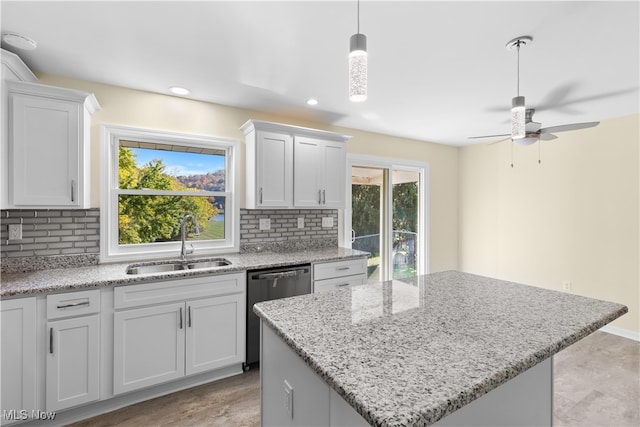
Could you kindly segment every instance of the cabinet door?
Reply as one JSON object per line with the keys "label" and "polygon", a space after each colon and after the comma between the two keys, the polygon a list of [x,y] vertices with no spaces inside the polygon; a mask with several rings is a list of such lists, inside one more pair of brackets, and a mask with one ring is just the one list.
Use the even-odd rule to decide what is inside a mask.
{"label": "cabinet door", "polygon": [[46,410],[51,411],[58,410],[97,400],[99,399],[99,371],[100,337],[100,323],[99,314],[70,319],[47,322],[48,340],[46,371]]}
{"label": "cabinet door", "polygon": [[21,299],[0,301],[0,323],[1,329],[0,342],[0,373],[2,400],[2,413],[1,424],[15,420],[20,419],[20,410],[26,410],[30,416],[32,410],[36,409],[36,305],[35,298],[25,298]]}
{"label": "cabinet door", "polygon": [[322,201],[321,172],[325,160],[321,154],[323,141],[302,137],[296,137],[294,144],[294,203],[295,207],[306,207],[317,208],[322,207]]}
{"label": "cabinet door", "polygon": [[273,207],[286,208],[292,206],[293,152],[293,141],[290,135],[261,131],[257,131],[257,159],[256,166],[257,170],[256,203],[257,207]]}
{"label": "cabinet door", "polygon": [[246,303],[244,294],[237,294],[187,302],[186,374],[188,375],[244,362],[245,356],[245,307]]}
{"label": "cabinet door", "polygon": [[80,177],[80,110],[81,106],[77,103],[14,93],[11,98],[10,157],[10,195],[14,206],[79,207],[80,203],[79,181]]}
{"label": "cabinet door", "polygon": [[345,207],[346,164],[346,148],[344,143],[330,142],[326,142],[322,153],[324,159],[322,175],[323,176],[322,195],[322,207],[334,209]]}
{"label": "cabinet door", "polygon": [[114,395],[142,388],[180,378],[184,376],[185,320],[185,304],[183,302],[123,311],[114,313]]}

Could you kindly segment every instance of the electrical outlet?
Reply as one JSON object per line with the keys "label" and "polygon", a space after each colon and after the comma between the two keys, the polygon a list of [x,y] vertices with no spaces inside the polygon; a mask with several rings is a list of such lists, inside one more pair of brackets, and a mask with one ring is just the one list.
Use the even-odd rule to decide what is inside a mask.
{"label": "electrical outlet", "polygon": [[284,383],[284,405],[288,415],[292,418],[293,418],[293,389],[291,385],[285,380]]}
{"label": "electrical outlet", "polygon": [[567,292],[571,292],[572,288],[571,282],[569,281],[564,281],[563,284],[563,290]]}
{"label": "electrical outlet", "polygon": [[300,229],[304,228],[304,217],[298,217],[297,220],[297,228]]}
{"label": "electrical outlet", "polygon": [[8,230],[9,232],[8,240],[21,240],[22,238],[22,224],[9,224]]}
{"label": "electrical outlet", "polygon": [[322,227],[333,227],[333,217],[323,217],[322,220]]}
{"label": "electrical outlet", "polygon": [[259,220],[259,229],[262,230],[268,230],[271,228],[270,225],[270,218],[264,218]]}

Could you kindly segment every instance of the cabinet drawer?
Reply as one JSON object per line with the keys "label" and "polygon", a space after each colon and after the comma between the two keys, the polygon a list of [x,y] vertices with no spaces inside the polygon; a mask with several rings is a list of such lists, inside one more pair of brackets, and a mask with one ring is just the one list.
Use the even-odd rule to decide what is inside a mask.
{"label": "cabinet drawer", "polygon": [[319,280],[362,274],[366,274],[366,258],[361,258],[357,259],[354,259],[343,261],[315,264],[313,278],[315,280]]}
{"label": "cabinet drawer", "polygon": [[93,290],[47,295],[47,319],[49,320],[67,317],[92,314],[100,312],[100,289]]}
{"label": "cabinet drawer", "polygon": [[366,283],[366,275],[362,274],[361,275],[349,276],[323,280],[314,282],[314,288],[313,292],[315,293],[338,289],[344,288],[348,288],[352,286],[364,284]]}
{"label": "cabinet drawer", "polygon": [[114,288],[114,303],[115,309],[127,308],[169,302],[219,295],[241,293],[245,292],[246,286],[245,272],[239,273],[200,277],[148,283],[138,285],[120,286]]}

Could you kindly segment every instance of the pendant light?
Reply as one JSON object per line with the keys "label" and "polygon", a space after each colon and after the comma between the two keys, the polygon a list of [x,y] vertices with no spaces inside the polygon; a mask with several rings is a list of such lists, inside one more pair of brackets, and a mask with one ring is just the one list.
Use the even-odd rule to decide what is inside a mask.
{"label": "pendant light", "polygon": [[367,96],[367,55],[366,36],[359,31],[359,0],[357,2],[357,33],[351,36],[350,41],[349,66],[349,99],[353,102],[361,102],[366,100]]}
{"label": "pendant light", "polygon": [[511,134],[511,138],[514,140],[525,138],[526,134],[526,124],[525,120],[526,116],[525,97],[519,95],[519,56],[520,48],[525,46],[531,43],[532,38],[528,36],[522,36],[512,40],[507,43],[506,48],[510,50],[516,49],[517,53],[517,97],[512,98],[511,121],[511,125],[512,129]]}

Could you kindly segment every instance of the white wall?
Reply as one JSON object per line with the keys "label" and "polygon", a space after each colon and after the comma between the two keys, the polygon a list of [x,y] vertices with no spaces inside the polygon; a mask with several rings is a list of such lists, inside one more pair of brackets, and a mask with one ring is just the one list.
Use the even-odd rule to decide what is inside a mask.
{"label": "white wall", "polygon": [[[243,141],[244,137],[239,128],[247,119],[257,119],[334,131],[353,136],[347,146],[347,152],[408,159],[430,163],[430,205],[429,267],[432,272],[457,269],[458,255],[458,167],[458,148],[327,125],[307,120],[296,119],[285,115],[275,115],[192,100],[46,74],[39,74],[40,83],[82,90],[94,93],[102,107],[92,118],[91,146],[92,152],[92,207],[99,207],[100,124],[112,124],[233,138]],[[240,173],[244,177],[244,161]],[[244,191],[244,183],[242,179],[240,188]]]}
{"label": "white wall", "polygon": [[561,290],[564,281],[571,281],[572,293],[622,303],[629,307],[630,312],[612,325],[636,332],[640,331],[640,247],[639,114],[605,121],[595,128],[557,134],[558,140],[542,142],[541,148],[542,164],[538,164],[538,146],[514,147],[514,168],[510,167],[511,146],[508,142],[492,145],[478,145],[460,150],[460,185],[459,264],[461,270],[547,288]]}

